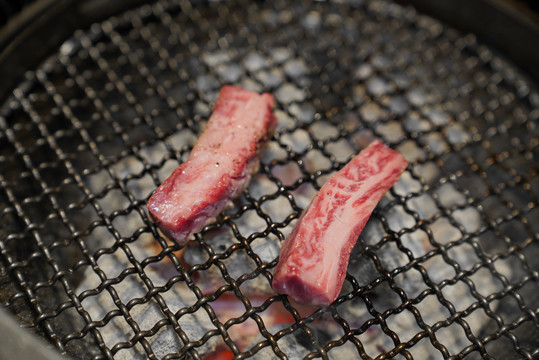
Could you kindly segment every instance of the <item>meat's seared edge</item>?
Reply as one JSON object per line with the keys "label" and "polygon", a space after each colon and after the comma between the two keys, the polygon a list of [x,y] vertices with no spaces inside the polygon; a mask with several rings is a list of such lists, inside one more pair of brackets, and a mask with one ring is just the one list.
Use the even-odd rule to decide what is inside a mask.
{"label": "meat's seared edge", "polygon": [[397,152],[375,140],[342,169],[328,180],[320,190],[298,221],[294,229],[284,242],[281,250],[280,259],[274,274],[273,286],[276,291],[287,294],[298,301],[319,305],[327,305],[336,299],[344,281],[351,251],[373,210],[386,192],[393,186],[407,166],[406,160]]}
{"label": "meat's seared edge", "polygon": [[195,233],[199,231],[216,217],[234,197],[238,196],[248,184],[252,174],[258,170],[259,158],[276,125],[276,119],[271,110],[273,106],[273,96],[269,94],[260,94],[234,86],[225,86],[221,90],[212,115],[209,120],[204,131],[195,145],[187,161],[179,166],[161,185],[149,199],[147,207],[153,220],[166,235],[182,245]]}

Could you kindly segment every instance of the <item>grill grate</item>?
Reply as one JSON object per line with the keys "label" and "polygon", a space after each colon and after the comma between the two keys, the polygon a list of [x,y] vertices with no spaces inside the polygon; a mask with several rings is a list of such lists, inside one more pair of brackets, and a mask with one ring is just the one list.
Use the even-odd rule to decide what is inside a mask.
{"label": "grill grate", "polygon": [[[427,17],[393,3],[372,0],[343,3],[275,2],[198,3],[162,1],[135,9],[78,31],[35,71],[30,71],[0,108],[0,265],[0,299],[22,324],[47,338],[63,353],[76,358],[214,359],[234,355],[238,358],[458,358],[535,358],[539,355],[538,224],[539,94],[534,84],[471,35],[463,35]],[[238,201],[183,250],[159,235],[144,210],[147,197],[188,154],[209,115],[220,86],[230,83],[275,94],[279,125],[256,176]],[[320,309],[299,306],[272,292],[270,285],[280,243],[321,184],[375,137],[397,149],[411,162],[407,171],[376,208],[353,253],[343,292],[334,305]]]}

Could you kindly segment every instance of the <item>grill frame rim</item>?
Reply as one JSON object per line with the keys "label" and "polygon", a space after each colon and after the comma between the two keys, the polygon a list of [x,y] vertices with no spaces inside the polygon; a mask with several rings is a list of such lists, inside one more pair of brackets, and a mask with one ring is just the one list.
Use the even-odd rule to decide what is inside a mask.
{"label": "grill frame rim", "polygon": [[[26,70],[35,68],[45,59],[54,53],[62,43],[66,40],[78,29],[86,29],[93,23],[144,4],[153,4],[158,0],[124,0],[111,2],[105,7],[98,7],[92,6],[92,2],[105,3],[101,0],[82,0],[78,1],[70,0],[35,0],[12,17],[0,29],[0,69],[10,69],[10,71],[2,71],[2,82],[0,82],[0,101],[4,102],[15,84],[22,82]],[[47,46],[43,46],[43,38],[43,34],[54,34],[54,38],[46,37]]]}

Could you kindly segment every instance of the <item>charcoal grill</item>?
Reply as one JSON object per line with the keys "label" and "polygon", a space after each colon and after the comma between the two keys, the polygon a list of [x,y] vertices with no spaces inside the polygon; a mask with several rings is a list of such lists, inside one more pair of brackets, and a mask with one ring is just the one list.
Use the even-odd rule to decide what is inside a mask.
{"label": "charcoal grill", "polygon": [[[37,38],[53,46],[36,47],[37,58],[21,58],[25,73],[3,67],[0,112],[0,296],[4,309],[14,315],[20,325],[50,341],[61,354],[78,359],[136,359],[298,358],[533,359],[539,357],[539,223],[538,192],[539,96],[536,83],[490,47],[408,7],[384,1],[314,2],[210,2],[164,1],[103,10],[103,3],[81,2],[79,29],[60,40]],[[151,193],[188,154],[211,111],[219,88],[228,83],[275,94],[279,126],[249,187],[235,203],[182,250],[160,234],[149,220],[144,204]],[[374,137],[403,153],[411,165],[378,206],[354,249],[343,292],[333,305],[323,308],[306,308],[270,291],[280,244],[318,188]],[[73,8],[73,2],[44,2],[44,13],[60,14]],[[64,16],[57,19],[60,24],[77,22]]]}

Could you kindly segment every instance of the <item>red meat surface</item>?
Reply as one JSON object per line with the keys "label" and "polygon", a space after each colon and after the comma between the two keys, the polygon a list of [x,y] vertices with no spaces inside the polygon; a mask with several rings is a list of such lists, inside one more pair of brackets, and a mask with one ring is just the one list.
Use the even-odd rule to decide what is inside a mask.
{"label": "red meat surface", "polygon": [[252,174],[258,170],[260,156],[276,125],[276,119],[272,112],[274,97],[270,94],[261,94],[233,86],[225,86],[221,90],[213,112],[203,133],[193,148],[187,161],[181,164],[159,187],[150,198],[147,205],[151,217],[165,235],[175,240],[178,244],[183,245],[196,233],[209,223],[236,197],[242,192],[249,182]]}
{"label": "red meat surface", "polygon": [[379,141],[375,140],[325,183],[297,222],[293,230],[283,243],[279,260],[274,273],[273,286],[277,292],[290,295],[295,301],[317,305],[328,305],[336,299],[342,287],[346,273],[351,251],[377,203],[399,178],[407,166],[407,162],[402,156]]}

